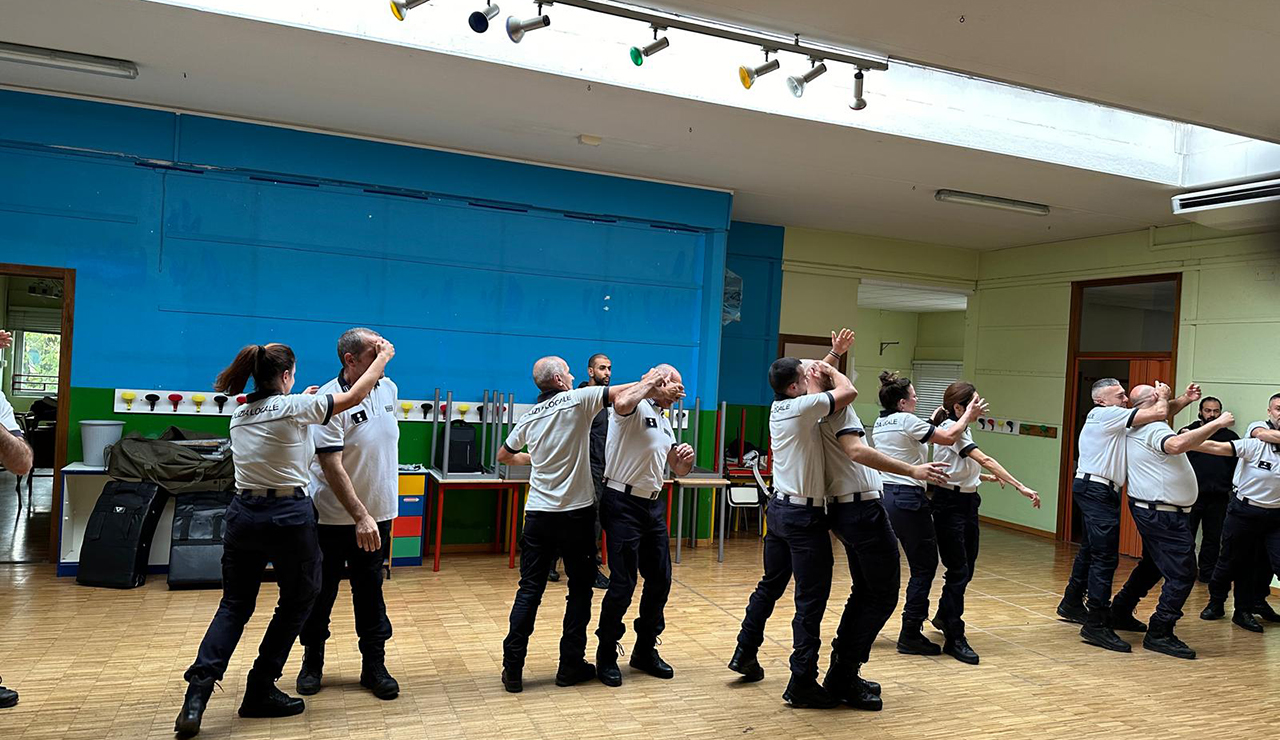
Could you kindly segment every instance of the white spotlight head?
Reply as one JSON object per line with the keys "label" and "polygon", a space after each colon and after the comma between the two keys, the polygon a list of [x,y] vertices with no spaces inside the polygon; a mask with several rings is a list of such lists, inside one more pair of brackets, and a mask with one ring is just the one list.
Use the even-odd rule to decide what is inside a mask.
{"label": "white spotlight head", "polygon": [[752,68],[745,66],[740,66],[738,71],[740,81],[745,89],[751,89],[757,78],[780,68],[780,63],[778,59],[773,59],[760,66]]}
{"label": "white spotlight head", "polygon": [[498,15],[500,11],[498,5],[492,4],[488,4],[484,10],[473,11],[470,15],[468,21],[470,28],[477,33],[485,33],[488,29],[490,25],[490,21]]}
{"label": "white spotlight head", "polygon": [[508,18],[506,24],[507,33],[512,42],[519,43],[527,32],[546,27],[550,25],[550,19],[548,15],[543,15],[525,20],[518,19],[513,16]]}
{"label": "white spotlight head", "polygon": [[393,16],[400,21],[404,21],[407,12],[430,1],[431,0],[391,0],[390,5]]}
{"label": "white spotlight head", "polygon": [[854,110],[864,110],[867,106],[867,101],[863,98],[864,80],[864,72],[860,69],[855,73],[854,101],[850,104],[850,108]]}
{"label": "white spotlight head", "polygon": [[817,63],[809,71],[802,75],[788,77],[787,82],[788,87],[793,96],[798,98],[803,95],[806,85],[827,71],[825,63]]}

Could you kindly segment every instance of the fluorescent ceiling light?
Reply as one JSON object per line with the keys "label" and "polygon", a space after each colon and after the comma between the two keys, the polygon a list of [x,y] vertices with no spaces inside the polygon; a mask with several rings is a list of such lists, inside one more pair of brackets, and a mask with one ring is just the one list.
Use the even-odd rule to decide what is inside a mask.
{"label": "fluorescent ceiling light", "polygon": [[5,61],[72,71],[82,72],[134,80],[138,75],[138,66],[129,61],[10,43],[0,42],[0,61]]}
{"label": "fluorescent ceiling light", "polygon": [[1041,204],[967,192],[942,189],[935,192],[935,199],[941,202],[948,202],[979,206],[1039,216],[1047,216],[1050,212],[1049,206]]}

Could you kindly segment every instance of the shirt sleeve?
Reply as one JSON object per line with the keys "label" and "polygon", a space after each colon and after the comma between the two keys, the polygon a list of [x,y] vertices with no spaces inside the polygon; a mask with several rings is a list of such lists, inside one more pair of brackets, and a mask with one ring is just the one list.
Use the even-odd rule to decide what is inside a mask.
{"label": "shirt sleeve", "polygon": [[855,434],[859,436],[866,436],[865,428],[863,424],[852,406],[847,406],[839,412],[831,421],[833,427],[836,431],[837,437],[849,434]]}
{"label": "shirt sleeve", "polygon": [[301,425],[326,425],[332,420],[334,405],[333,394],[317,394],[313,395],[301,394],[295,394],[288,397],[291,407],[291,415],[296,422]]}
{"label": "shirt sleeve", "polygon": [[834,413],[835,409],[834,395],[829,390],[819,393],[806,395],[800,398],[798,408],[799,416],[807,422],[816,424],[824,418]]}
{"label": "shirt sleeve", "polygon": [[936,429],[934,425],[912,414],[908,414],[908,418],[904,420],[904,432],[912,438],[922,443],[928,442],[933,435]]}
{"label": "shirt sleeve", "polygon": [[1245,437],[1246,438],[1252,438],[1254,432],[1259,429],[1264,430],[1269,428],[1269,425],[1263,421],[1256,421],[1249,424]]}
{"label": "shirt sleeve", "polygon": [[324,453],[341,452],[344,448],[346,424],[350,417],[349,413],[344,412],[333,417],[327,424],[315,425],[312,429],[313,440],[316,453]]}
{"label": "shirt sleeve", "polygon": [[574,398],[582,412],[592,418],[603,409],[610,405],[609,397],[610,386],[586,386],[568,391]]}
{"label": "shirt sleeve", "polygon": [[952,446],[960,457],[967,457],[970,453],[979,448],[973,440],[970,426],[966,427],[961,435]]}
{"label": "shirt sleeve", "polygon": [[1109,434],[1122,434],[1131,426],[1138,410],[1115,406],[1099,407],[1092,412],[1100,426]]}
{"label": "shirt sleeve", "polygon": [[517,454],[526,446],[526,433],[528,425],[520,421],[515,425],[502,445],[512,454]]}
{"label": "shirt sleeve", "polygon": [[1266,443],[1256,439],[1250,438],[1246,439],[1233,441],[1231,443],[1238,459],[1247,463],[1252,463],[1260,459],[1261,455]]}
{"label": "shirt sleeve", "polygon": [[17,423],[15,413],[13,408],[3,393],[0,393],[0,426],[16,436],[23,436],[20,428]]}

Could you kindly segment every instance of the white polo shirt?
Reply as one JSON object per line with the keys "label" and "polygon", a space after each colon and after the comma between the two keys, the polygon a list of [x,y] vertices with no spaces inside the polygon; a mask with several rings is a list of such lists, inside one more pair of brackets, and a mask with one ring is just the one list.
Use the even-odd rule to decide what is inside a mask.
{"label": "white polo shirt", "polygon": [[0,426],[19,438],[24,436],[16,420],[14,409],[4,394],[0,391]]}
{"label": "white polo shirt", "polygon": [[668,454],[676,442],[670,422],[652,400],[644,400],[628,415],[619,414],[616,409],[609,410],[606,443],[604,478],[609,481],[629,485],[641,492],[651,493],[663,489]]}
{"label": "white polo shirt", "polygon": [[[920,465],[928,462],[928,450],[927,443],[932,437],[935,431],[934,425],[908,412],[892,412],[882,411],[873,426],[873,443],[877,450],[893,458],[912,465]],[[925,483],[903,475],[883,472],[884,483],[925,488]]]}
{"label": "white polo shirt", "polygon": [[309,466],[315,453],[310,426],[327,424],[332,416],[334,402],[332,394],[262,395],[256,392],[248,396],[246,403],[237,408],[230,419],[230,437],[237,489],[285,489],[308,486],[310,482]]}
{"label": "white polo shirt", "polygon": [[835,402],[833,394],[829,391],[774,401],[771,408],[769,426],[773,449],[773,484],[776,493],[822,500],[826,494],[823,467],[823,446],[819,423],[824,417],[834,412]]}
{"label": "white polo shirt", "polygon": [[[947,465],[948,486],[957,487],[966,492],[976,492],[979,485],[982,468],[980,464],[971,458],[970,453],[979,448],[972,438],[971,431],[967,426],[955,443],[948,445],[934,444],[934,461]],[[957,425],[957,421],[946,419],[937,428],[944,430]]]}
{"label": "white polo shirt", "polygon": [[594,505],[594,485],[590,469],[589,448],[591,424],[596,414],[608,405],[609,386],[591,386],[540,396],[539,402],[519,419],[503,445],[513,454],[527,446],[531,459],[530,490],[526,506],[526,511],[570,511]]}
{"label": "white polo shirt", "polygon": [[1186,454],[1167,454],[1163,444],[1177,434],[1165,421],[1157,421],[1127,431],[1125,450],[1127,468],[1128,496],[1140,501],[1164,503],[1184,507],[1193,505],[1198,497],[1198,486],[1194,471]]}
{"label": "white polo shirt", "polygon": [[1236,467],[1233,482],[1237,494],[1267,508],[1280,508],[1280,455],[1275,446],[1258,439],[1250,438],[1231,442],[1239,462]]}
{"label": "white polo shirt", "polygon": [[883,486],[880,472],[850,460],[842,445],[840,438],[847,435],[865,436],[865,427],[851,405],[823,418],[819,425],[823,451],[824,486],[826,495],[832,497],[853,493],[862,493],[882,490]]}
{"label": "white polo shirt", "polygon": [[1260,429],[1266,430],[1272,428],[1268,421],[1257,421],[1250,423],[1244,436],[1246,438],[1252,438],[1254,431]]}
{"label": "white polo shirt", "polygon": [[1100,476],[1109,479],[1119,487],[1126,483],[1125,434],[1132,424],[1139,410],[1115,406],[1097,406],[1088,413],[1079,437],[1079,454],[1077,462],[1077,472]]}
{"label": "white polo shirt", "polygon": [[[341,452],[343,465],[357,496],[376,522],[388,521],[398,516],[398,452],[399,430],[396,414],[398,406],[398,386],[387,377],[378,381],[361,404],[336,415],[325,425],[312,427],[312,435],[316,453]],[[310,464],[310,488],[318,513],[318,523],[324,525],[352,525],[353,521],[334,493],[316,456]],[[340,374],[320,388],[320,394],[333,394],[350,388]]]}

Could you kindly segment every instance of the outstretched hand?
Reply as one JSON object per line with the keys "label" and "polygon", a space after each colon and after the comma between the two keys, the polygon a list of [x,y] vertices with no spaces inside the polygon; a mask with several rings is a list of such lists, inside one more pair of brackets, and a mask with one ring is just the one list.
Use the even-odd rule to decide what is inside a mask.
{"label": "outstretched hand", "polygon": [[0,349],[5,349],[11,346],[13,341],[12,334],[5,330],[0,329]]}
{"label": "outstretched hand", "polygon": [[842,328],[839,332],[833,331],[831,333],[832,351],[837,356],[841,356],[845,355],[854,342],[855,335],[854,332],[846,328]]}

